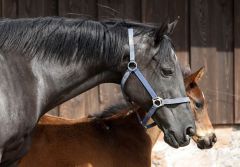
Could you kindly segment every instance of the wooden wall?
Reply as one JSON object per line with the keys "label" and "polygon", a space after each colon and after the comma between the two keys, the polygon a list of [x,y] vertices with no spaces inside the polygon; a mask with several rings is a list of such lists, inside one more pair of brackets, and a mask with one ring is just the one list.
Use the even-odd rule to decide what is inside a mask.
{"label": "wooden wall", "polygon": [[[57,15],[67,17],[75,17],[84,16],[97,19],[118,17],[116,18],[129,19],[142,22],[158,23],[164,20],[168,17],[172,20],[180,16],[180,20],[172,37],[176,46],[177,54],[182,64],[186,65],[190,64],[192,70],[196,70],[202,66],[205,66],[206,70],[205,76],[201,83],[202,88],[206,96],[209,108],[209,112],[212,122],[216,124],[227,124],[240,123],[240,27],[240,0],[143,0],[49,0],[0,0],[0,13],[2,17],[9,17],[13,18],[26,17],[51,16]],[[73,118],[84,116],[84,111],[89,110],[93,112],[100,111],[106,107],[122,101],[122,96],[118,85],[110,84],[103,84],[63,104],[51,111],[52,114]]]}

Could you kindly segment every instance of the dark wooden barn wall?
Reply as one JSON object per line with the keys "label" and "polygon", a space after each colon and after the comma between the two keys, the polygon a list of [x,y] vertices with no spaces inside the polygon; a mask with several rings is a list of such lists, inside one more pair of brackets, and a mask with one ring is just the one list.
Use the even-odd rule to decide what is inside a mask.
{"label": "dark wooden barn wall", "polygon": [[[165,0],[106,0],[0,0],[0,13],[2,17],[18,18],[23,17],[53,16],[76,17],[83,16],[96,19],[111,18],[115,17],[123,19],[129,19],[144,22],[159,23],[167,18],[174,19],[180,16],[180,20],[172,37],[176,46],[177,54],[182,64],[186,65],[190,64],[193,71],[205,65],[206,72],[201,84],[203,90],[206,96],[210,115],[212,122],[216,124],[227,124],[240,123],[240,26],[240,0],[171,0],[173,1]],[[110,84],[103,84],[63,104],[51,111],[52,114],[73,118],[84,116],[84,111],[89,110],[93,112],[99,111],[110,105],[117,103],[123,99],[118,85]]]}
{"label": "dark wooden barn wall", "polygon": [[233,40],[234,46],[234,51],[233,49],[234,55],[234,95],[236,96],[233,96],[234,102],[234,118],[235,123],[240,123],[240,1],[238,0],[234,0],[233,4],[234,8],[233,17],[234,21],[233,19],[234,26],[233,31],[234,42]]}
{"label": "dark wooden barn wall", "polygon": [[204,0],[195,0],[190,2],[190,27],[191,35],[190,39],[191,47],[191,65],[193,70],[197,70],[200,66],[204,65],[207,72],[203,80],[202,85],[205,91],[204,92],[208,100],[209,106],[209,112],[210,112],[214,122],[219,123],[229,123],[233,122],[234,117],[233,109],[234,105],[233,92],[234,91],[233,86],[233,27],[233,2],[228,0],[210,0],[212,1]]}

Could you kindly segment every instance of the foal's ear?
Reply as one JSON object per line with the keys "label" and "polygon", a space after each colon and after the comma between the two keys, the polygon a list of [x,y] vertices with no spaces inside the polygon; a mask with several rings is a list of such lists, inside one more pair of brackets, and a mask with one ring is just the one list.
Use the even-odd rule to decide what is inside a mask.
{"label": "foal's ear", "polygon": [[205,70],[204,71],[204,67],[201,67],[201,68],[192,74],[188,76],[185,78],[184,79],[185,87],[187,87],[190,83],[195,82],[201,81],[200,80],[204,74]]}
{"label": "foal's ear", "polygon": [[200,81],[203,76],[205,72],[205,68],[203,67],[202,66],[199,70],[194,73],[195,75],[195,82],[196,82]]}

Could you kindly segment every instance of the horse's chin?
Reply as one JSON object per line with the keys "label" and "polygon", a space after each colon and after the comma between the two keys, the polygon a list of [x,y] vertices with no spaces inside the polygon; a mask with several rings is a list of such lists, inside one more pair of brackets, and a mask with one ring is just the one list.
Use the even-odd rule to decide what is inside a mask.
{"label": "horse's chin", "polygon": [[179,144],[173,135],[165,135],[164,133],[164,141],[172,147],[175,148],[179,148]]}
{"label": "horse's chin", "polygon": [[176,148],[187,146],[190,142],[190,138],[188,135],[185,137],[186,138],[180,141],[179,139],[178,141],[175,135],[174,134],[174,133],[169,132],[169,130],[167,130],[161,127],[159,127],[164,133],[164,141],[171,146],[171,147]]}

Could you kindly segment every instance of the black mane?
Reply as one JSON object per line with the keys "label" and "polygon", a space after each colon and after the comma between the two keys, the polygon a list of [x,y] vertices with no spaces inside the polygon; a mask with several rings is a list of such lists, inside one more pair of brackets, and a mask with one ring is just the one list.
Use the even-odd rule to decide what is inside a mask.
{"label": "black mane", "polygon": [[11,51],[30,58],[34,58],[35,57],[40,60],[48,60],[59,61],[62,63],[77,62],[81,61],[88,62],[96,61],[97,56],[98,57],[106,62],[110,62],[113,66],[120,61],[123,54],[123,47],[119,47],[128,41],[127,32],[127,28],[133,27],[135,31],[135,35],[144,33],[153,34],[157,29],[156,27],[139,23],[120,21],[104,21],[100,22],[83,19],[71,19],[55,17],[44,17],[46,18],[22,19],[5,19],[0,22],[0,50],[8,52]]}

